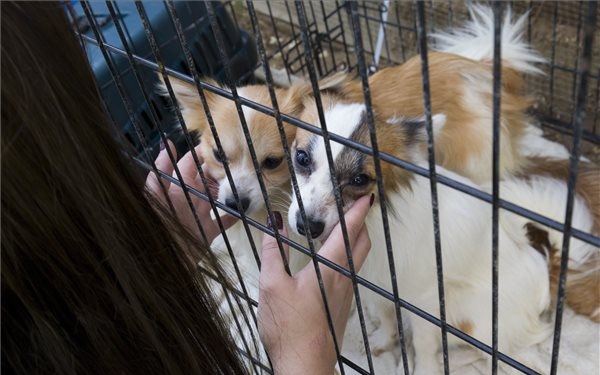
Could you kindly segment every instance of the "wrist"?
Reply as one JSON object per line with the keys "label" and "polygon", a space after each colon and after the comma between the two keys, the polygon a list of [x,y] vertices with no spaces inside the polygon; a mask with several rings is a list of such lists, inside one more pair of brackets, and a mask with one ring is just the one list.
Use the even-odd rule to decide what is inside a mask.
{"label": "wrist", "polygon": [[326,360],[319,356],[317,356],[310,358],[299,356],[295,357],[287,356],[287,357],[272,361],[274,373],[276,375],[303,375],[307,374],[324,375],[330,375],[334,374],[335,361]]}
{"label": "wrist", "polygon": [[312,340],[308,340],[304,345],[297,342],[292,345],[281,345],[275,353],[270,353],[269,352],[275,375],[304,375],[302,374],[330,375],[334,374],[334,369],[337,358],[335,354],[334,346],[328,332],[320,335]]}

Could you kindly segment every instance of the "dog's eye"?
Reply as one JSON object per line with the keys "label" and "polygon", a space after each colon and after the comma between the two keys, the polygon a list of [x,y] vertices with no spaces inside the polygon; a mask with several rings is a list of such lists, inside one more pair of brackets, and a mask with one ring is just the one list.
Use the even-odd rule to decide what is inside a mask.
{"label": "dog's eye", "polygon": [[283,157],[267,157],[263,162],[262,166],[266,169],[274,169],[278,167],[281,163],[283,161]]}
{"label": "dog's eye", "polygon": [[368,175],[364,174],[358,174],[352,178],[349,184],[352,186],[361,187],[365,186],[371,182],[371,178]]}
{"label": "dog's eye", "polygon": [[213,151],[213,155],[216,161],[223,163],[226,159],[224,152],[217,149],[214,149]]}
{"label": "dog's eye", "polygon": [[309,167],[311,163],[311,159],[310,157],[305,151],[301,150],[297,150],[296,153],[296,161],[300,166],[305,167]]}

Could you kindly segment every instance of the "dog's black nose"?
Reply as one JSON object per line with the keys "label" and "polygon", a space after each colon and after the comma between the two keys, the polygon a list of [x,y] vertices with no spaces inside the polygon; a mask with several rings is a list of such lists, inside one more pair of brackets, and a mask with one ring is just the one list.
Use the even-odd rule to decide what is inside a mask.
{"label": "dog's black nose", "polygon": [[[237,200],[233,197],[228,197],[230,198],[226,198],[225,203],[229,208],[236,210],[238,210]],[[246,198],[240,198],[240,202],[242,207],[242,212],[245,212],[248,208],[250,204],[250,199]]]}
{"label": "dog's black nose", "polygon": [[[309,231],[311,238],[316,238],[320,236],[323,232],[325,224],[321,221],[316,221],[309,218],[308,219]],[[306,235],[305,225],[301,215],[299,213],[296,215],[297,223],[297,229],[298,233],[302,235]]]}

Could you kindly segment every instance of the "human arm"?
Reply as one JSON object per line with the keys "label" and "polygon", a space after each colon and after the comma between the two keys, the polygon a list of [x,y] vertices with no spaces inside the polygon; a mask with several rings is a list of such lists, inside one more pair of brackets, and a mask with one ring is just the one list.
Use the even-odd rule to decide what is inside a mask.
{"label": "human arm", "polygon": [[[309,374],[332,374],[337,359],[332,335],[330,331],[314,265],[310,264],[293,276],[289,276],[285,271],[277,243],[273,237],[265,234],[263,241],[258,314],[259,334],[272,362],[276,375]],[[341,346],[349,314],[353,296],[352,282],[349,278],[321,264],[320,269],[330,313],[339,346]],[[361,197],[345,215],[346,226],[356,272],[361,268],[372,245],[364,221],[370,206],[370,197]],[[320,255],[344,267],[349,268],[341,229],[339,223],[334,229],[319,251]],[[282,228],[279,233],[286,235],[286,230]],[[287,256],[288,248],[283,246]]]}
{"label": "human arm", "polygon": [[[147,191],[152,194],[158,201],[166,206],[168,205],[167,199],[160,185],[162,183],[173,206],[176,216],[185,227],[200,238],[202,237],[197,225],[192,211],[182,188],[176,184],[172,184],[168,180],[157,177],[152,171],[147,177],[146,182]],[[206,236],[206,240],[210,244],[221,232],[217,221],[210,216],[211,207],[210,203],[195,195],[190,192],[189,196],[201,226]],[[205,186],[198,172],[192,153],[190,151],[179,160],[177,165],[185,184],[201,192],[206,193]],[[155,161],[157,169],[175,177],[174,167],[165,148],[159,154]],[[232,215],[223,215],[220,219],[225,229],[230,227],[238,220]],[[209,187],[215,187],[217,183],[205,173],[205,178]],[[173,155],[177,155],[173,143],[169,141],[169,147]],[[194,150],[200,163],[204,162],[198,152],[199,146]],[[211,191],[212,196],[216,196],[216,191]]]}

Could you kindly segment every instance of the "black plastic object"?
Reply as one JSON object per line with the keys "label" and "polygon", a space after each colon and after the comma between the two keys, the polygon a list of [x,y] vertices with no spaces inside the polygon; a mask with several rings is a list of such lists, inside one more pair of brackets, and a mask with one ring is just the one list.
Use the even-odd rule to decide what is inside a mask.
{"label": "black plastic object", "polygon": [[[156,85],[159,79],[155,70],[138,63],[136,68],[141,77],[141,84],[136,78],[126,54],[108,50],[114,69],[118,74],[141,129],[144,141],[140,140],[106,61],[99,47],[95,43],[86,42],[86,51],[109,114],[113,120],[122,130],[125,137],[143,158],[146,154],[144,144],[150,148],[150,155],[154,156],[158,153],[159,134],[149,106],[153,106],[162,129],[175,141],[181,151],[188,148],[180,144],[177,122],[167,99],[157,94]],[[217,46],[208,15],[205,3],[200,1],[174,1],[174,5],[197,70],[204,76],[209,76],[221,82],[225,81],[225,73],[218,47],[223,47],[229,56],[231,73],[236,82],[250,76],[257,62],[257,55],[254,42],[245,31],[239,29],[226,10],[226,5],[219,2],[213,3],[216,18],[225,41],[225,46]],[[106,44],[125,50],[114,23],[119,22],[126,37],[127,43],[133,54],[156,63],[143,24],[134,1],[111,2],[117,17],[113,19],[105,2],[86,2]],[[181,46],[170,18],[166,4],[154,1],[145,1],[143,6],[160,51],[161,62],[167,67],[189,75],[189,71]],[[74,23],[81,33],[95,39],[90,21],[87,17],[80,2],[72,1],[76,16]],[[145,101],[144,92],[149,100]]]}

